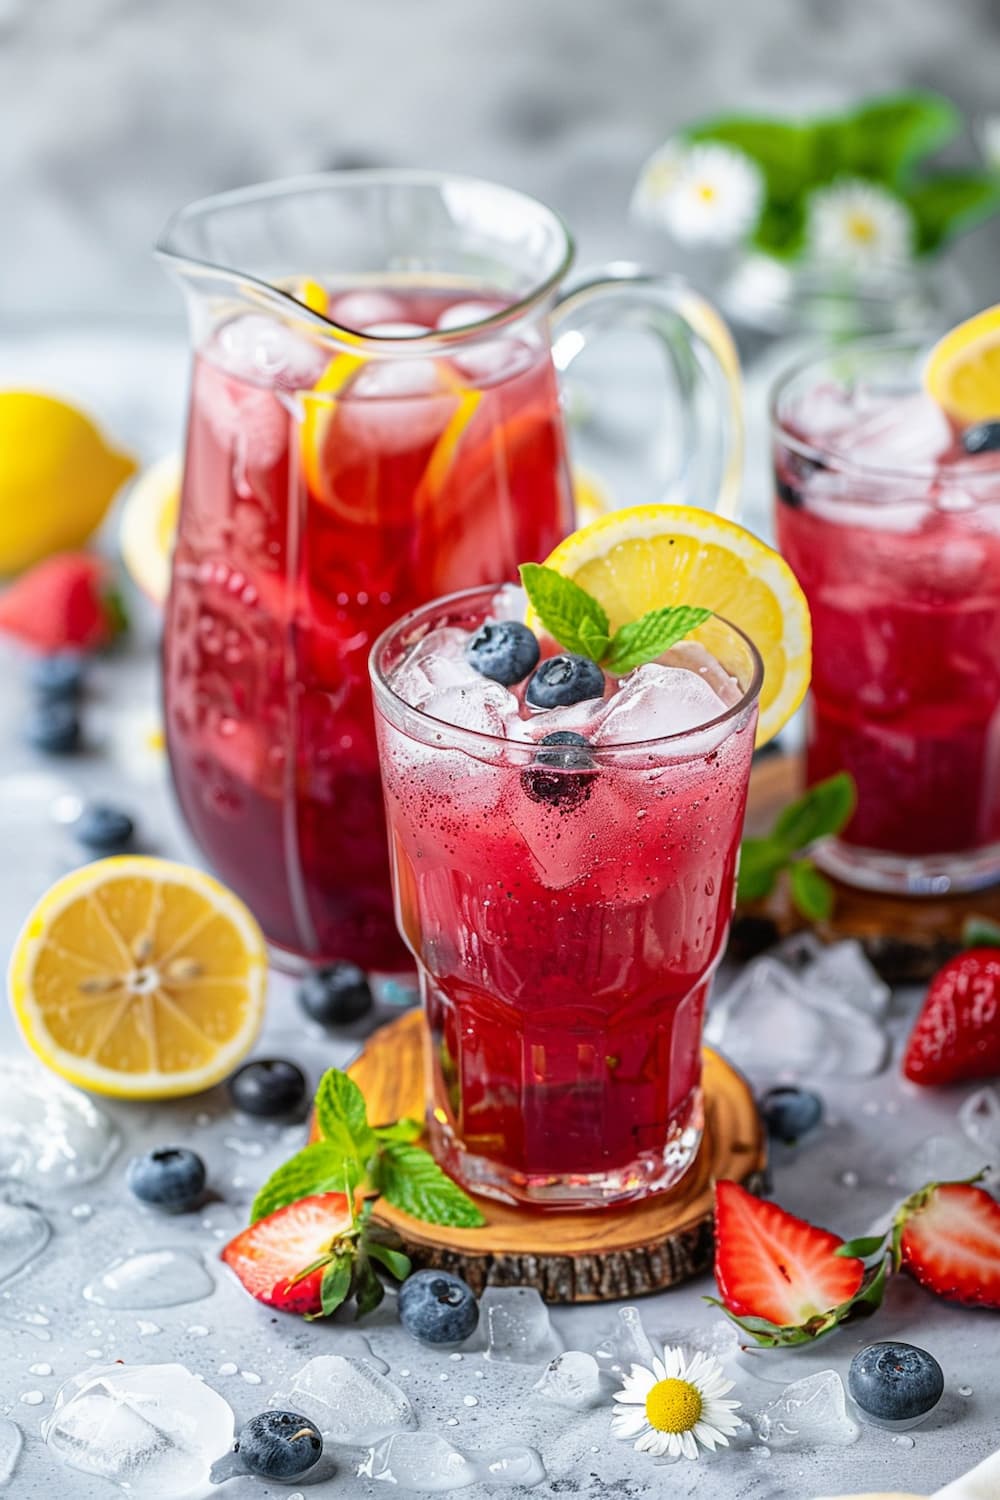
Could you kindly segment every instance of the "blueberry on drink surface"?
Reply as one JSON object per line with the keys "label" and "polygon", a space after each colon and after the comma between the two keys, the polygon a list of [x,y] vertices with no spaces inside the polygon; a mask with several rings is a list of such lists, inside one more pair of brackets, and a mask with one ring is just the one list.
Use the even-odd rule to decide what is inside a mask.
{"label": "blueberry on drink surface", "polygon": [[183,1147],[162,1147],[133,1158],[128,1165],[126,1173],[127,1186],[137,1199],[152,1206],[171,1212],[182,1212],[192,1209],[200,1200],[206,1184],[206,1171],[203,1161],[195,1152]]}
{"label": "blueberry on drink surface", "polygon": [[927,1414],[938,1404],[944,1389],[943,1372],[937,1360],[923,1349],[906,1343],[882,1342],[867,1346],[854,1357],[848,1375],[848,1387],[852,1398],[862,1411],[879,1422],[911,1422]]}
{"label": "blueberry on drink surface", "polygon": [[505,686],[511,686],[523,680],[537,665],[540,653],[538,641],[532,631],[522,623],[515,621],[488,621],[478,629],[466,646],[466,658],[471,666],[482,675]]}
{"label": "blueberry on drink surface", "polygon": [[565,809],[577,805],[590,794],[596,767],[589,742],[581,735],[571,731],[556,731],[542,737],[531,766],[522,771],[522,782],[525,792],[534,801]]}
{"label": "blueberry on drink surface", "polygon": [[304,1416],[285,1410],[266,1410],[249,1419],[240,1431],[234,1447],[248,1471],[261,1478],[279,1480],[294,1478],[314,1467],[323,1452],[323,1439],[314,1423]]}
{"label": "blueberry on drink surface", "polygon": [[298,1000],[303,1010],[314,1020],[327,1027],[345,1025],[358,1021],[372,1009],[373,997],[367,977],[361,968],[347,961],[339,961],[315,970],[304,978],[298,988]]}
{"label": "blueberry on drink surface", "polygon": [[961,437],[962,446],[967,453],[972,454],[1000,452],[1000,420],[978,422],[964,430]]}
{"label": "blueberry on drink surface", "polygon": [[818,1126],[823,1116],[823,1103],[819,1096],[808,1090],[789,1085],[772,1088],[760,1099],[760,1111],[769,1134],[774,1138],[787,1144],[794,1144]]}
{"label": "blueberry on drink surface", "polygon": [[399,1288],[398,1309],[401,1321],[408,1333],[420,1342],[439,1347],[451,1346],[462,1342],[474,1332],[479,1322],[479,1305],[472,1290],[461,1278],[444,1271],[429,1269],[413,1273]]}
{"label": "blueberry on drink surface", "polygon": [[235,1108],[255,1117],[269,1118],[287,1115],[300,1106],[305,1098],[307,1086],[305,1075],[297,1065],[284,1059],[259,1059],[244,1065],[230,1078],[228,1088]]}
{"label": "blueberry on drink surface", "polygon": [[570,705],[589,699],[598,699],[603,696],[605,685],[604,675],[599,665],[588,658],[564,653],[550,658],[538,665],[528,684],[525,696],[527,703],[534,708],[546,709]]}

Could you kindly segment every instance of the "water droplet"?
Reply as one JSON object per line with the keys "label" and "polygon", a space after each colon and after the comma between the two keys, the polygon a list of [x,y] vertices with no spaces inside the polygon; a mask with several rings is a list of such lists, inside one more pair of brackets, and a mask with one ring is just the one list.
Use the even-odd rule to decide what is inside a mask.
{"label": "water droplet", "polygon": [[841,1173],[838,1179],[841,1185],[847,1188],[852,1189],[857,1187],[860,1181],[858,1173],[852,1169],[848,1169]]}
{"label": "water droplet", "polygon": [[438,1379],[442,1382],[447,1382],[450,1378],[447,1373],[440,1373]]}
{"label": "water droplet", "polygon": [[972,1397],[973,1393],[973,1387],[966,1385],[958,1386],[958,1394],[964,1398]]}
{"label": "water droplet", "polygon": [[405,1378],[411,1375],[411,1369],[405,1368],[398,1371],[401,1377]]}
{"label": "water droplet", "polygon": [[450,1359],[453,1361],[458,1362],[462,1361],[464,1357],[461,1352],[455,1352],[450,1355]]}
{"label": "water droplet", "polygon": [[475,1373],[475,1377],[482,1380],[485,1379],[485,1372],[481,1370],[477,1370]]}
{"label": "water droplet", "polygon": [[84,1351],[88,1358],[95,1359],[101,1358],[103,1355],[103,1350],[98,1347],[93,1347]]}
{"label": "water droplet", "polygon": [[263,1155],[265,1147],[260,1141],[252,1140],[247,1141],[239,1137],[228,1136],[223,1138],[223,1145],[238,1155],[250,1158],[257,1158]]}
{"label": "water droplet", "polygon": [[191,1325],[187,1328],[187,1333],[193,1337],[202,1338],[209,1335],[210,1329],[204,1325],[195,1324]]}
{"label": "water droplet", "polygon": [[261,1384],[262,1379],[259,1374],[251,1371],[243,1370],[241,1374],[244,1381],[252,1385],[257,1385]]}
{"label": "water droplet", "polygon": [[459,1420],[453,1417],[446,1420],[446,1425],[454,1427],[459,1425]]}
{"label": "water droplet", "polygon": [[91,1205],[87,1203],[81,1203],[73,1206],[71,1210],[71,1216],[79,1220],[84,1220],[88,1219],[92,1216],[94,1211]]}
{"label": "water droplet", "polygon": [[906,1434],[898,1434],[893,1436],[892,1441],[895,1445],[903,1448],[912,1449],[915,1445],[915,1440],[910,1436]]}
{"label": "water droplet", "polygon": [[140,1337],[145,1337],[154,1336],[162,1332],[161,1326],[149,1320],[139,1319],[136,1325]]}
{"label": "water droplet", "polygon": [[204,1128],[211,1124],[212,1116],[205,1112],[200,1112],[194,1117],[194,1122],[197,1127]]}
{"label": "water droplet", "polygon": [[235,1375],[238,1371],[238,1365],[232,1362],[225,1362],[218,1367],[218,1374],[225,1376]]}
{"label": "water droplet", "polygon": [[463,1397],[463,1404],[468,1407],[474,1407],[478,1406],[479,1402],[478,1398],[472,1395],[467,1395]]}
{"label": "water droplet", "polygon": [[45,1363],[32,1364],[29,1368],[29,1373],[41,1376],[47,1376],[52,1375],[53,1371],[52,1365]]}
{"label": "water droplet", "polygon": [[43,1392],[37,1390],[33,1390],[22,1393],[19,1400],[24,1404],[30,1406],[36,1406],[42,1404],[45,1399]]}
{"label": "water droplet", "polygon": [[185,1250],[159,1249],[144,1251],[119,1257],[109,1263],[84,1289],[84,1297],[100,1306],[139,1310],[174,1306],[199,1300],[213,1293],[214,1282],[199,1257]]}
{"label": "water droplet", "polygon": [[771,1450],[766,1445],[761,1444],[750,1447],[750,1456],[758,1460],[768,1459],[771,1455]]}

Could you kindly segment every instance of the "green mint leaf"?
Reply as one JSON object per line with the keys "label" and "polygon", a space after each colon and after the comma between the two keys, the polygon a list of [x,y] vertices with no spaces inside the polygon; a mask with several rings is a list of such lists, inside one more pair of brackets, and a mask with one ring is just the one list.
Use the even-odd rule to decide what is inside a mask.
{"label": "green mint leaf", "polygon": [[884,1249],[886,1236],[882,1235],[860,1237],[842,1244],[833,1254],[843,1258],[853,1258],[865,1260]]}
{"label": "green mint leaf", "polygon": [[366,1244],[367,1253],[373,1259],[382,1264],[396,1280],[403,1281],[408,1277],[412,1269],[411,1260],[402,1252],[394,1249],[379,1242],[370,1240]]}
{"label": "green mint leaf", "polygon": [[1000,946],[1000,924],[988,918],[972,914],[966,918],[961,929],[961,944],[966,948]]}
{"label": "green mint leaf", "polygon": [[924,255],[936,252],[951,238],[993,215],[1000,206],[1000,183],[994,175],[985,171],[965,171],[961,172],[938,172],[908,189],[902,196],[914,219],[918,254]]}
{"label": "green mint leaf", "polygon": [[610,645],[610,625],[606,613],[600,604],[573,581],[542,565],[530,563],[520,566],[521,580],[532,606],[548,633],[568,651],[600,662]]}
{"label": "green mint leaf", "polygon": [[337,1144],[325,1140],[310,1144],[279,1167],[263,1184],[253,1202],[250,1215],[252,1223],[299,1199],[321,1193],[345,1191],[345,1180],[351,1180],[355,1173],[360,1181],[361,1167],[354,1159],[345,1157]]}
{"label": "green mint leaf", "polygon": [[952,102],[934,92],[913,91],[874,98],[835,122],[840,128],[837,167],[841,173],[868,177],[889,185],[899,184],[920,160],[952,140],[962,128],[961,116]]}
{"label": "green mint leaf", "polygon": [[319,1127],[325,1140],[339,1147],[343,1158],[355,1157],[365,1162],[375,1149],[376,1141],[374,1133],[368,1125],[364,1098],[357,1084],[345,1073],[337,1069],[330,1069],[324,1073],[316,1093],[314,1106]]}
{"label": "green mint leaf", "polygon": [[769,838],[748,838],[742,841],[737,886],[737,900],[744,903],[760,900],[770,894],[774,887],[778,875],[788,861],[787,851]]}
{"label": "green mint leaf", "polygon": [[358,1262],[355,1280],[355,1297],[358,1317],[364,1316],[379,1306],[385,1295],[384,1288],[367,1257],[362,1257]]}
{"label": "green mint leaf", "polygon": [[835,898],[834,889],[828,878],[808,859],[800,859],[792,864],[789,871],[791,896],[794,906],[808,921],[825,921],[832,914]]}
{"label": "green mint leaf", "polygon": [[438,1166],[429,1153],[414,1145],[403,1143],[387,1143],[381,1151],[377,1169],[377,1187],[393,1206],[427,1223],[455,1227],[479,1227],[485,1223],[483,1216],[472,1201]]}
{"label": "green mint leaf", "polygon": [[412,1143],[420,1139],[424,1132],[424,1125],[422,1121],[412,1118],[403,1118],[391,1125],[375,1128],[375,1135],[380,1142],[399,1141],[406,1143]]}
{"label": "green mint leaf", "polygon": [[788,854],[792,854],[806,848],[820,838],[840,831],[852,815],[856,800],[856,787],[853,779],[848,772],[841,772],[813,786],[801,798],[784,807],[775,824],[772,835],[774,842],[783,846]]}
{"label": "green mint leaf", "polygon": [[788,204],[815,182],[817,167],[817,147],[816,126],[810,122],[799,122],[750,116],[724,116],[705,121],[684,132],[689,141],[717,141],[742,151],[756,163],[764,176],[768,203]]}
{"label": "green mint leaf", "polygon": [[330,1316],[344,1303],[350,1292],[353,1275],[352,1257],[345,1255],[339,1255],[331,1262],[321,1281],[321,1294],[322,1312],[324,1316]]}
{"label": "green mint leaf", "polygon": [[665,607],[647,612],[635,621],[622,625],[612,639],[604,664],[609,672],[620,675],[646,663],[654,661],[708,618],[712,612],[708,609],[683,605]]}

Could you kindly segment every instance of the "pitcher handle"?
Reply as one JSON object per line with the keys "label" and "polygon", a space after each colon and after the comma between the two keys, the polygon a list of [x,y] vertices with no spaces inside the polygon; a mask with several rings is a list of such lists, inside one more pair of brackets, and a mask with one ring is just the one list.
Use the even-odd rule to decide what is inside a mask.
{"label": "pitcher handle", "polygon": [[565,374],[579,354],[603,333],[623,326],[647,330],[658,337],[674,370],[682,417],[678,459],[671,472],[657,478],[655,500],[700,505],[733,519],[739,508],[743,484],[744,440],[742,384],[737,353],[730,331],[714,307],[679,278],[657,276],[628,265],[613,265],[585,278],[561,293],[552,316],[553,358],[559,374]]}

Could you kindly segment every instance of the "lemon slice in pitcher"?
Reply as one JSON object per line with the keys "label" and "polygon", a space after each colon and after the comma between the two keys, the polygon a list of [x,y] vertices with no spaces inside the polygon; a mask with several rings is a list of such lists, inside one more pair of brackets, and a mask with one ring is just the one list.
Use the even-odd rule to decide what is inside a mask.
{"label": "lemon slice in pitcher", "polygon": [[811,627],[807,603],[795,576],[783,558],[746,529],[711,512],[684,506],[650,505],[610,512],[568,536],[546,560],[546,565],[580,585],[604,606],[613,630],[647,612],[673,603],[709,608],[744,631],[757,648],[765,665],[756,744],[765,744],[783,727],[802,701],[808,686],[811,666]]}

